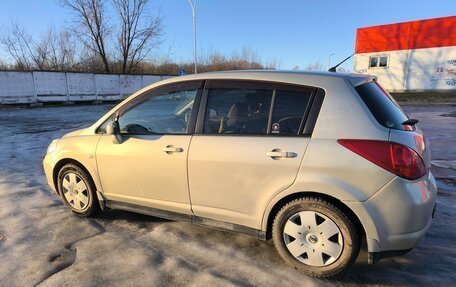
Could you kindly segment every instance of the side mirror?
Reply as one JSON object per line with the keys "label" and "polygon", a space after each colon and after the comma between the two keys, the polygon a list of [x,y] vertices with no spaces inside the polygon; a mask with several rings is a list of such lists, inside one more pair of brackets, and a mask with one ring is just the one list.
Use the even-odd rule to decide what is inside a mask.
{"label": "side mirror", "polygon": [[113,122],[107,125],[106,132],[111,138],[113,143],[115,144],[119,144],[122,143],[122,137],[120,133],[119,125],[117,121],[113,121]]}

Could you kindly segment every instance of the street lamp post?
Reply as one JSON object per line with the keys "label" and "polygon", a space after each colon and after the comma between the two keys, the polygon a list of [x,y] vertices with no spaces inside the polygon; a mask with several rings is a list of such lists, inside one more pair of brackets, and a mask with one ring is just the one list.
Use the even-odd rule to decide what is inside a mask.
{"label": "street lamp post", "polygon": [[194,72],[196,75],[197,71],[197,60],[196,35],[196,12],[195,14],[196,8],[196,1],[198,0],[194,0],[194,2],[191,1],[193,0],[188,0],[192,10],[193,23],[193,27],[194,45]]}
{"label": "street lamp post", "polygon": [[331,56],[335,55],[336,54],[332,53],[328,56],[328,71],[331,67],[331,63],[330,65],[331,60]]}

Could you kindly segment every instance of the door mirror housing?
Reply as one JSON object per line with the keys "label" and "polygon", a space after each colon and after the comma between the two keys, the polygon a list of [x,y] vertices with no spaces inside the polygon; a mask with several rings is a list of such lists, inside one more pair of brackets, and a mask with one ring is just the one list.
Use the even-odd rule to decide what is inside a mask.
{"label": "door mirror housing", "polygon": [[122,135],[120,134],[120,130],[119,126],[118,121],[113,121],[113,122],[107,125],[106,132],[111,138],[113,143],[115,144],[119,144],[122,143]]}

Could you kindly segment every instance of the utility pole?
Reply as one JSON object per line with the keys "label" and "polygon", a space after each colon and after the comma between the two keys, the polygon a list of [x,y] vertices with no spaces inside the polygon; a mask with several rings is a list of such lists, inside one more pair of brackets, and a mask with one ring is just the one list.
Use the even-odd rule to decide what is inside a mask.
{"label": "utility pole", "polygon": [[195,1],[193,3],[192,0],[188,0],[192,10],[193,24],[193,28],[194,44],[194,48],[193,46],[194,52],[194,73],[197,74],[197,56],[196,31],[196,4],[197,0],[193,0]]}

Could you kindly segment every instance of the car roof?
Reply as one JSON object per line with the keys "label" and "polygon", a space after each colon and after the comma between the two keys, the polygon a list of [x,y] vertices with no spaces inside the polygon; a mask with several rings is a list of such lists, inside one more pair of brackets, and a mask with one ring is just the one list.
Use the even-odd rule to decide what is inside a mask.
{"label": "car roof", "polygon": [[260,70],[239,70],[225,71],[209,72],[197,74],[199,76],[204,76],[204,75],[208,76],[222,74],[239,75],[243,75],[252,73],[257,74],[282,74],[305,75],[315,75],[333,77],[345,77],[349,74],[345,73],[338,73],[323,71],[310,71],[288,70],[281,70],[265,69]]}
{"label": "car roof", "polygon": [[237,70],[235,71],[227,71],[209,72],[173,77],[161,82],[164,83],[168,83],[192,80],[228,79],[235,80],[237,79],[242,80],[252,80],[275,81],[279,82],[300,84],[307,79],[311,78],[315,79],[317,78],[323,81],[327,80],[344,78],[342,79],[347,79],[355,86],[376,78],[371,75],[348,73],[344,73],[321,71],[306,71],[284,70]]}

